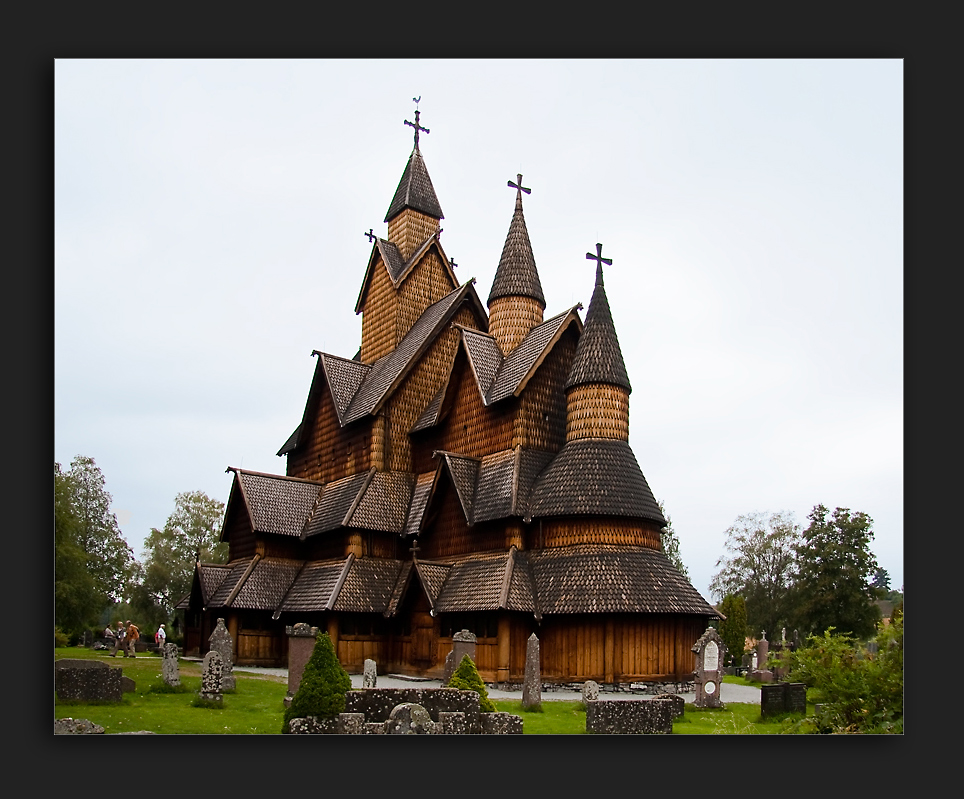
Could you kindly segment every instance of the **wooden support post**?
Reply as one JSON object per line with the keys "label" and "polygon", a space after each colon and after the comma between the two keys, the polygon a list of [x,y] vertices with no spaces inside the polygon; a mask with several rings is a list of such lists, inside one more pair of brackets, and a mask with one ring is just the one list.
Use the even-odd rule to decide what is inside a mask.
{"label": "wooden support post", "polygon": [[508,683],[510,676],[511,635],[512,629],[511,619],[507,615],[503,615],[499,617],[498,628],[498,655],[497,678],[498,682],[504,686]]}

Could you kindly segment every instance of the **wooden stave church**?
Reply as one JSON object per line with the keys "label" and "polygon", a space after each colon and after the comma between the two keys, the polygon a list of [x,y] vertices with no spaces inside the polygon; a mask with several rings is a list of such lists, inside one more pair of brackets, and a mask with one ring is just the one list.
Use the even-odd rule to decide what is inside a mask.
{"label": "wooden stave church", "polygon": [[419,147],[419,114],[416,110],[415,144],[387,213],[388,239],[374,238],[355,311],[362,316],[361,348],[352,360],[316,351],[316,366],[300,423],[277,454],[287,458],[284,476],[228,468],[234,475],[220,537],[230,545],[227,564],[197,563],[191,591],[177,607],[185,613],[185,652],[204,654],[218,617],[226,620],[238,665],[286,665],[288,627],[303,621],[329,633],[342,666],[356,674],[370,657],[382,672],[439,677],[455,633],[465,628],[477,634],[477,668],[486,682],[522,682],[528,637],[534,632],[540,640],[542,678],[546,681],[624,683],[682,678],[693,671],[692,647],[718,613],[661,552],[660,537],[665,520],[628,443],[630,385],[604,288],[601,247],[597,244],[595,285],[584,324],[577,305],[545,321],[546,305],[523,213],[521,174],[506,240],[485,310],[471,281],[460,285],[440,241],[441,209]]}

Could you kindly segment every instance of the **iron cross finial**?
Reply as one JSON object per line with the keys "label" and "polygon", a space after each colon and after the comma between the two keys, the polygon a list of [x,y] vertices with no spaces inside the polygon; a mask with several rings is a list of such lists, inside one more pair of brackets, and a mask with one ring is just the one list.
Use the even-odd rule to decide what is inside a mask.
{"label": "iron cross finial", "polygon": [[413,542],[412,546],[410,550],[413,556],[413,560],[415,560],[417,552],[421,549],[418,547],[417,538]]}
{"label": "iron cross finial", "polygon": [[517,188],[517,196],[521,199],[521,191],[529,194],[531,193],[531,189],[522,186],[522,174],[517,172],[517,183],[513,183],[511,180],[507,182],[508,187]]}
{"label": "iron cross finial", "polygon": [[368,237],[370,243],[373,241],[376,236],[373,234],[373,230],[371,227],[370,229],[367,233],[362,234]]}
{"label": "iron cross finial", "polygon": [[420,96],[412,99],[416,103],[415,118],[415,122],[413,123],[407,120],[403,121],[405,125],[412,126],[415,130],[415,149],[418,150],[419,146],[419,132],[423,131],[430,134],[430,130],[420,125],[419,120],[420,113],[417,107],[417,105],[420,100]]}
{"label": "iron cross finial", "polygon": [[454,257],[450,259],[450,264],[452,268],[456,268],[457,267],[457,263],[455,261]]}
{"label": "iron cross finial", "polygon": [[596,247],[596,254],[594,255],[591,253],[586,253],[586,258],[590,260],[596,260],[601,267],[602,262],[610,266],[612,263],[612,259],[606,259],[601,256],[602,244],[597,242]]}

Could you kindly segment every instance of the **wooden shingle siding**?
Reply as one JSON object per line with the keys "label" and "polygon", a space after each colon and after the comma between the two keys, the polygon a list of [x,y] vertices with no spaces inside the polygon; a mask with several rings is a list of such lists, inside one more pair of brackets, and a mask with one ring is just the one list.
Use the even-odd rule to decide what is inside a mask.
{"label": "wooden shingle siding", "polygon": [[392,282],[384,263],[379,260],[375,267],[368,290],[366,301],[363,307],[361,351],[361,362],[370,364],[392,351],[398,343],[396,323],[398,299]]}
{"label": "wooden shingle siding", "polygon": [[495,339],[502,353],[506,355],[513,351],[532,329],[543,322],[544,310],[537,300],[527,297],[507,296],[492,300],[489,305],[489,332]]}
{"label": "wooden shingle siding", "polygon": [[408,260],[419,246],[437,231],[439,226],[439,220],[429,215],[407,208],[388,222],[388,239],[395,244],[404,259]]}
{"label": "wooden shingle siding", "polygon": [[512,445],[555,452],[559,451],[565,443],[563,431],[567,410],[567,401],[562,386],[574,355],[577,343],[576,329],[570,327],[549,354],[527,385],[519,400],[514,425]]}
{"label": "wooden shingle siding", "polygon": [[582,384],[569,392],[566,416],[566,441],[585,438],[599,438],[616,439],[629,442],[629,392],[624,388],[606,384]]}
{"label": "wooden shingle siding", "polygon": [[634,546],[642,546],[657,550],[660,548],[660,529],[643,523],[638,520],[628,520],[611,519],[603,520],[570,518],[572,519],[549,519],[541,521],[541,534],[533,529],[529,535],[531,539],[538,536],[539,545],[546,548],[569,546],[579,544],[592,544],[609,543]]}

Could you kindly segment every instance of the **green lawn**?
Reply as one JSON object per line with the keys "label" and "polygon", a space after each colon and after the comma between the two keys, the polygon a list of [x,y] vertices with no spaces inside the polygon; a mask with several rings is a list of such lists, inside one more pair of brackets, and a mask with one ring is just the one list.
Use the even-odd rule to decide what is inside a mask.
{"label": "green lawn", "polygon": [[[77,647],[55,649],[55,660],[63,657],[96,659],[120,668],[137,683],[135,692],[126,694],[120,704],[58,702],[55,694],[55,718],[85,718],[103,727],[106,733],[147,731],[162,734],[280,734],[284,711],[283,700],[287,690],[287,678],[235,671],[236,692],[224,694],[222,709],[195,708],[192,703],[200,687],[200,663],[180,660],[180,677],[185,689],[182,693],[162,693],[150,689],[163,686],[160,656],[145,653],[133,659],[111,657],[102,652]],[[731,704],[722,709],[698,709],[687,703],[683,717],[674,721],[673,734],[777,734],[784,726],[780,721],[761,722],[759,704]],[[492,700],[498,710],[522,716],[524,734],[585,734],[585,713],[579,701],[543,701],[543,712],[525,712],[518,700]]]}

